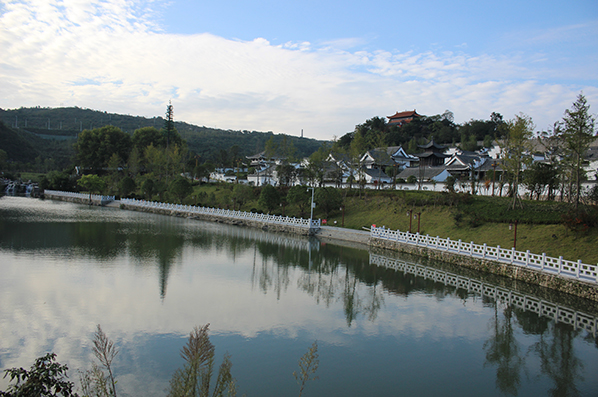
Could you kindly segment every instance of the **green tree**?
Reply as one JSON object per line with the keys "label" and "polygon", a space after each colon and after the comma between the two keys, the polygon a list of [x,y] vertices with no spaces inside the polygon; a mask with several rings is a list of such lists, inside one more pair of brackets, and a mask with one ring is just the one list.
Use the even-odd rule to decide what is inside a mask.
{"label": "green tree", "polygon": [[595,119],[589,112],[589,106],[584,95],[579,94],[571,109],[566,109],[563,121],[563,130],[561,136],[564,143],[564,151],[565,156],[569,157],[569,163],[572,170],[571,174],[574,185],[574,198],[575,208],[577,209],[579,204],[581,191],[581,183],[584,176],[583,163],[585,154],[589,148],[590,144],[594,139],[594,133]]}
{"label": "green tree", "polygon": [[165,118],[164,129],[166,141],[166,147],[168,148],[170,144],[171,137],[173,136],[175,128],[174,125],[174,118],[173,107],[170,100],[169,100],[169,104],[167,106],[166,116]]}
{"label": "green tree", "polygon": [[522,207],[521,201],[519,195],[519,184],[522,171],[526,165],[530,164],[532,160],[530,155],[531,149],[531,139],[533,136],[534,125],[530,116],[522,114],[516,115],[515,119],[509,121],[504,124],[506,131],[506,136],[501,151],[502,167],[511,177],[510,191],[513,198],[511,208],[514,209],[517,203]]}
{"label": "green tree", "polygon": [[233,189],[232,194],[232,198],[234,202],[238,206],[239,210],[245,203],[253,198],[253,189],[249,186],[241,184],[236,184]]}
{"label": "green tree", "polygon": [[280,195],[276,188],[268,184],[263,187],[258,200],[258,205],[270,211],[271,211],[278,207],[280,203]]}
{"label": "green tree", "polygon": [[523,172],[523,181],[531,195],[531,199],[535,195],[537,200],[540,200],[541,195],[548,189],[548,196],[550,197],[554,188],[555,188],[558,182],[557,175],[557,169],[552,164],[535,162]]}
{"label": "green tree", "polygon": [[121,197],[126,197],[136,190],[137,187],[135,182],[131,177],[127,176],[125,176],[119,183],[119,193]]}
{"label": "green tree", "polygon": [[129,156],[127,163],[127,167],[128,173],[132,178],[136,178],[141,171],[142,159],[142,153],[137,147],[133,147]]}
{"label": "green tree", "polygon": [[154,127],[144,127],[138,129],[134,131],[133,135],[132,140],[133,147],[137,149],[139,153],[143,153],[146,147],[152,145],[155,147],[165,147],[166,143],[163,135]]}
{"label": "green tree", "polygon": [[109,160],[107,165],[108,171],[109,190],[112,192],[117,191],[120,180],[120,170],[123,163],[117,153],[113,153]]}
{"label": "green tree", "polygon": [[1,149],[0,150],[0,171],[3,170],[7,168],[7,164],[6,162],[8,158],[7,152]]}
{"label": "green tree", "polygon": [[40,184],[40,189],[46,189],[64,191],[69,191],[73,190],[74,186],[73,180],[67,173],[60,171],[51,171],[42,177]]}
{"label": "green tree", "polygon": [[303,217],[305,213],[305,209],[309,206],[311,195],[306,186],[297,185],[290,188],[287,196],[287,200],[289,204],[297,206],[300,212],[302,217]]}
{"label": "green tree", "polygon": [[143,183],[142,184],[141,188],[142,192],[147,200],[152,200],[152,198],[156,191],[155,183],[153,179],[151,177],[147,177]]}
{"label": "green tree", "polygon": [[89,175],[84,175],[79,179],[78,184],[80,186],[84,189],[88,191],[90,195],[89,198],[91,202],[91,197],[92,193],[97,192],[95,193],[100,193],[106,188],[106,184],[104,180],[97,175],[93,174],[87,174]]}
{"label": "green tree", "polygon": [[187,196],[193,192],[193,188],[191,184],[187,178],[179,176],[170,183],[169,188],[169,192],[178,198],[180,203],[182,204],[183,199]]}
{"label": "green tree", "polygon": [[77,165],[96,171],[100,170],[108,165],[108,163],[113,154],[117,155],[122,159],[128,159],[132,146],[131,136],[115,126],[106,126],[97,129],[81,131],[75,144]]}
{"label": "green tree", "polygon": [[327,159],[331,152],[331,148],[328,144],[324,144],[315,152],[309,157],[309,164],[307,168],[309,175],[309,179],[312,183],[316,183],[321,187],[323,183],[327,165]]}
{"label": "green tree", "polygon": [[338,190],[334,188],[330,187],[324,187],[316,189],[314,199],[317,204],[317,207],[325,213],[325,217],[328,218],[332,212],[338,210],[342,206],[343,200],[342,196]]}

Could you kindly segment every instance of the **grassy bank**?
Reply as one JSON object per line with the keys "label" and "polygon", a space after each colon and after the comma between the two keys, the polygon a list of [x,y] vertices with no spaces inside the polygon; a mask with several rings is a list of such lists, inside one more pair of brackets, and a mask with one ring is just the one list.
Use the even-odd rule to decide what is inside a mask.
{"label": "grassy bank", "polygon": [[[360,229],[374,224],[396,230],[407,231],[410,225],[409,211],[411,211],[411,232],[417,232],[419,223],[420,233],[488,245],[513,248],[515,229],[508,227],[517,221],[517,232],[516,249],[541,254],[573,260],[581,259],[585,263],[598,263],[598,228],[594,227],[585,232],[574,232],[562,225],[562,216],[572,208],[568,203],[523,201],[523,209],[510,210],[511,199],[500,197],[488,197],[464,195],[452,195],[430,192],[408,191],[363,191],[342,191],[344,198],[344,228]],[[194,193],[185,200],[186,204],[233,208],[232,185],[218,184],[206,184],[195,187]],[[301,217],[309,217],[308,209],[302,214],[295,205],[287,205],[272,211],[276,214]],[[260,188],[253,188],[253,196],[239,208],[246,211],[262,211],[258,204]],[[343,211],[339,208],[326,219],[329,226],[341,226],[343,222]],[[314,217],[324,219],[325,215],[316,207]]]}

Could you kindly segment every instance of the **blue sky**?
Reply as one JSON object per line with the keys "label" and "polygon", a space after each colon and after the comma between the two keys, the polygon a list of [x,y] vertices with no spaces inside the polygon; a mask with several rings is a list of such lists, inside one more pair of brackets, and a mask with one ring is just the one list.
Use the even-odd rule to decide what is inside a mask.
{"label": "blue sky", "polygon": [[176,120],[225,129],[245,129],[298,135],[331,140],[353,130],[355,125],[375,116],[388,116],[397,111],[417,109],[419,114],[432,115],[451,110],[457,122],[488,118],[494,110],[509,119],[521,112],[531,116],[539,130],[546,129],[562,117],[581,91],[586,95],[594,113],[598,110],[598,2],[594,1],[388,1],[348,2],[316,0],[285,2],[277,1],[103,0],[0,0],[0,67],[0,108],[27,106],[75,106],[150,117],[163,114],[169,99],[173,102]]}

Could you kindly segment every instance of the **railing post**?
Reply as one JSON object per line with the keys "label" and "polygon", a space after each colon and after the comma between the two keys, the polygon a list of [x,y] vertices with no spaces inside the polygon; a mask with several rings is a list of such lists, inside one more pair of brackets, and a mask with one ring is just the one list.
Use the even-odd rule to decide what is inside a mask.
{"label": "railing post", "polygon": [[558,263],[558,272],[559,276],[561,274],[562,262],[563,257],[561,256],[559,256]]}
{"label": "railing post", "polygon": [[473,251],[474,243],[472,240],[470,243],[470,257],[473,257]]}
{"label": "railing post", "polygon": [[546,254],[544,253],[542,253],[541,268],[541,270],[543,270],[545,266]]}
{"label": "railing post", "polygon": [[526,250],[526,257],[525,266],[528,267],[529,267],[530,263],[529,265],[530,255],[530,251],[528,250]]}
{"label": "railing post", "polygon": [[582,263],[581,260],[578,260],[577,265],[576,274],[576,278],[579,279],[580,277],[580,271]]}
{"label": "railing post", "polygon": [[515,259],[515,248],[514,246],[511,250],[511,264],[513,264]]}
{"label": "railing post", "polygon": [[483,245],[483,250],[482,257],[485,258],[486,256],[487,245],[485,242]]}

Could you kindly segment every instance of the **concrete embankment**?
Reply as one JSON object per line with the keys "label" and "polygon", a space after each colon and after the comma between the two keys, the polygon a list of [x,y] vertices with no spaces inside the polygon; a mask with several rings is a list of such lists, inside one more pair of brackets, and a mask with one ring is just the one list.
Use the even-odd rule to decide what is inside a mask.
{"label": "concrete embankment", "polygon": [[79,204],[83,204],[99,206],[103,206],[106,204],[100,199],[94,198],[94,197],[90,200],[89,196],[85,195],[77,196],[68,196],[57,194],[49,193],[47,190],[44,194],[44,198],[47,199],[63,201],[75,203]]}
{"label": "concrete embankment", "polygon": [[346,241],[359,243],[364,244],[369,244],[370,236],[370,232],[365,230],[360,230],[348,229],[339,227],[325,226],[321,226],[320,228],[314,235],[319,238],[324,239],[329,239]]}

